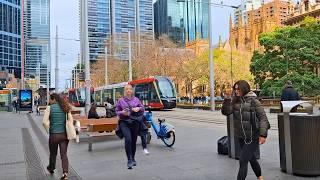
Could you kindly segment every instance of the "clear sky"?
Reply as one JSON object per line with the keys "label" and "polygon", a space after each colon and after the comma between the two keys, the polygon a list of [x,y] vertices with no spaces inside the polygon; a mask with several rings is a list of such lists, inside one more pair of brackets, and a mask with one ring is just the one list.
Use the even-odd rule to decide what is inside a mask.
{"label": "clear sky", "polygon": [[[56,30],[55,29],[58,24],[59,32],[59,37],[63,38],[74,39],[79,39],[79,0],[51,0],[51,38],[56,38],[55,37]],[[66,85],[66,79],[71,79],[71,71],[74,66],[78,60],[78,53],[80,53],[80,42],[76,41],[64,40],[59,40],[59,70],[59,88],[64,89]],[[215,7],[214,10],[215,15],[213,18],[214,22],[215,40],[217,44],[220,34],[225,41],[228,37],[229,31],[229,16],[234,11],[230,8]],[[54,85],[54,81],[55,55],[55,40],[51,39],[51,44],[52,58],[51,56],[52,64],[52,85]],[[234,5],[239,5],[242,0],[223,0],[223,4]],[[215,0],[214,3],[220,3],[222,0]]]}

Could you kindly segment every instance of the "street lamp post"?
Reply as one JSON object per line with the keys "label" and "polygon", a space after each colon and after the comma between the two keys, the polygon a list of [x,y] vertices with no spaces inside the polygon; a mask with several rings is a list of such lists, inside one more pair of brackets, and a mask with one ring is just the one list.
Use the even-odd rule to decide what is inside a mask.
{"label": "street lamp post", "polygon": [[86,87],[85,106],[85,110],[86,114],[88,114],[90,106],[91,100],[91,88],[90,69],[89,49],[88,36],[88,3],[87,5],[88,1],[86,0],[81,0],[80,7],[81,5],[81,44],[83,55],[85,67],[85,77]]}
{"label": "street lamp post", "polygon": [[[216,6],[226,7],[233,8],[237,8],[237,6],[227,5],[215,3],[214,0],[209,0],[209,4],[208,2],[209,8],[208,16],[209,30],[209,60],[210,78],[210,102],[211,110],[214,111],[215,111],[215,101],[214,96],[215,92],[214,85],[215,87],[214,78],[214,42],[213,38],[214,36],[213,25],[213,21],[214,13],[213,8]],[[177,0],[177,2],[187,2],[204,3],[199,1],[184,0]]]}
{"label": "street lamp post", "polygon": [[58,66],[59,68],[58,59],[58,26],[56,26],[56,31],[55,46],[55,92],[58,93],[58,88],[59,78],[59,74],[58,76],[59,71]]}
{"label": "street lamp post", "polygon": [[129,81],[132,81],[132,55],[130,54],[132,54],[131,50],[132,52],[131,45],[131,34],[129,30],[128,35],[128,59],[129,63],[128,61],[129,65]]}
{"label": "street lamp post", "polygon": [[214,49],[213,40],[214,42],[213,38],[214,34],[213,29],[213,15],[214,17],[213,8],[213,0],[210,0],[209,7],[209,44],[209,57],[210,79],[210,100],[211,110],[214,111],[215,111],[215,101],[214,96],[215,92],[214,85],[215,87],[214,80],[214,58],[213,51]]}
{"label": "street lamp post", "polygon": [[105,85],[108,85],[108,49],[106,45],[105,48]]}

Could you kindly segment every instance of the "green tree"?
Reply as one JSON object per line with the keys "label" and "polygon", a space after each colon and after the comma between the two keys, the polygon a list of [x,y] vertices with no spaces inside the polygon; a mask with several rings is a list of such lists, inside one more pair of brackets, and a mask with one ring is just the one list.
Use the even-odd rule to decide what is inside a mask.
{"label": "green tree", "polygon": [[290,26],[276,29],[274,32],[262,34],[259,38],[260,45],[264,47],[264,52],[254,52],[250,69],[255,78],[255,83],[259,84],[262,90],[262,95],[272,95],[274,91],[279,96],[285,81],[291,80],[300,93],[309,96],[319,94],[320,84],[320,79],[315,72],[320,66],[320,24],[316,19],[307,17],[299,27],[292,27]]}

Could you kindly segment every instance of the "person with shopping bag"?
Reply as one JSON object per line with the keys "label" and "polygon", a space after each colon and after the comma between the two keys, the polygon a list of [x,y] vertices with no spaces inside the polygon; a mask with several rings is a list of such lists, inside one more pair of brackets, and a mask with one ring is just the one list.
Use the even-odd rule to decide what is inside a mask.
{"label": "person with shopping bag", "polygon": [[68,161],[67,152],[69,140],[76,139],[76,133],[75,129],[73,125],[73,119],[71,113],[71,108],[67,101],[58,94],[55,93],[50,95],[49,104],[50,104],[47,108],[44,115],[43,121],[43,125],[45,129],[49,135],[49,149],[50,155],[49,160],[49,164],[47,167],[48,173],[53,174],[55,169],[56,163],[56,159],[58,146],[60,150],[60,154],[62,162],[63,176],[59,179],[64,180],[68,179]]}

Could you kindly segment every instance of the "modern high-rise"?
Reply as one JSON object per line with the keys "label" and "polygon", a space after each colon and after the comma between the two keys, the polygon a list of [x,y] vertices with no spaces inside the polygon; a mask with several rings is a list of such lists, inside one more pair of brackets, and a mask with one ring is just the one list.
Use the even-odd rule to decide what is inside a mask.
{"label": "modern high-rise", "polygon": [[21,70],[21,7],[20,0],[0,0],[0,71],[6,71],[14,74],[20,78]]}
{"label": "modern high-rise", "polygon": [[197,40],[202,39],[208,39],[209,33],[209,20],[208,16],[209,10],[209,0],[190,0],[183,3],[183,13],[184,19],[185,37],[185,41],[188,42]]}
{"label": "modern high-rise", "polygon": [[[51,65],[51,61],[50,54],[51,56],[50,43],[50,0],[24,0],[24,25],[25,47],[25,77],[35,78],[39,80],[41,85],[45,85],[50,84]],[[47,74],[49,77],[49,81],[47,84]]]}
{"label": "modern high-rise", "polygon": [[153,39],[153,5],[152,0],[88,0],[88,28],[89,50],[90,60],[97,60],[98,57],[104,55],[106,41],[112,36],[114,37],[120,34],[123,36],[130,31],[132,34],[136,34],[140,38],[146,38]]}
{"label": "modern high-rise", "polygon": [[184,40],[184,30],[183,15],[183,11],[181,3],[179,3],[175,0],[159,0],[154,3],[154,21],[155,37],[158,38],[163,34],[165,34],[175,43],[183,45],[185,41]]}
{"label": "modern high-rise", "polygon": [[155,21],[155,33],[157,38],[162,34],[167,34],[173,41],[184,45],[189,42],[202,39],[207,39],[209,34],[208,35],[209,22],[208,20],[209,0],[188,0],[184,1],[182,0],[178,2],[177,0],[158,0],[154,5],[154,9],[155,13],[154,17]]}
{"label": "modern high-rise", "polygon": [[235,9],[234,16],[234,24],[238,25],[239,17],[242,17],[242,21],[246,23],[247,23],[248,16],[248,12],[252,10],[254,10],[260,8],[262,5],[262,0],[243,0],[240,5],[239,5],[237,9]]}

